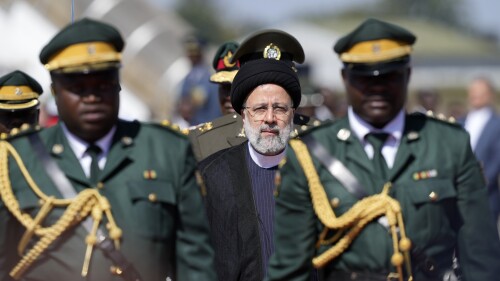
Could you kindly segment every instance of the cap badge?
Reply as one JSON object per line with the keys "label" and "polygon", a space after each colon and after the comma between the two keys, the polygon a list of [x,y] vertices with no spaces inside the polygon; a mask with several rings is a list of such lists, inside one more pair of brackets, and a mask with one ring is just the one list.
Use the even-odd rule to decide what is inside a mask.
{"label": "cap badge", "polygon": [[230,51],[228,51],[228,52],[224,57],[223,62],[225,67],[232,67],[236,65],[236,61],[235,63],[230,63],[230,60],[233,55],[234,54]]}
{"label": "cap badge", "polygon": [[96,53],[96,48],[94,44],[89,44],[87,47],[87,51],[89,55],[92,55]]}
{"label": "cap badge", "polygon": [[375,53],[379,53],[381,51],[381,47],[380,44],[376,43],[372,45],[372,52]]}
{"label": "cap badge", "polygon": [[16,87],[15,91],[15,95],[19,96],[23,94],[23,91],[19,88]]}
{"label": "cap badge", "polygon": [[271,59],[280,60],[281,55],[281,51],[279,47],[271,43],[272,44],[267,45],[264,50],[263,53],[263,57],[266,58]]}

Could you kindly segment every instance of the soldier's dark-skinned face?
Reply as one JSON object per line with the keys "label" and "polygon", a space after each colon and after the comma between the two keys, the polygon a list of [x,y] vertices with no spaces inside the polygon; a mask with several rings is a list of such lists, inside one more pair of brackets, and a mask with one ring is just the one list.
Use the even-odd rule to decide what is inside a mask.
{"label": "soldier's dark-skinned face", "polygon": [[236,113],[231,103],[230,96],[231,84],[227,83],[221,83],[223,84],[219,84],[218,90],[219,96],[219,102],[221,109],[222,114],[224,115],[232,113]]}
{"label": "soldier's dark-skinned face", "polygon": [[111,70],[98,71],[87,73],[51,73],[52,85],[60,119],[66,126],[70,132],[85,141],[91,143],[105,136],[116,123],[118,119],[119,103],[119,93],[121,89],[119,82],[119,73],[118,69],[109,69]]}
{"label": "soldier's dark-skinned face", "polygon": [[38,123],[39,109],[36,107],[32,108],[13,111],[7,110],[0,110],[0,133],[7,133],[14,128],[18,128],[24,124],[35,125]]}
{"label": "soldier's dark-skinned face", "polygon": [[377,128],[382,128],[388,123],[393,120],[405,105],[407,97],[407,89],[411,70],[408,66],[404,68],[377,76],[370,76],[354,74],[347,69],[342,69],[342,75],[347,94],[347,98],[355,113],[368,123]]}

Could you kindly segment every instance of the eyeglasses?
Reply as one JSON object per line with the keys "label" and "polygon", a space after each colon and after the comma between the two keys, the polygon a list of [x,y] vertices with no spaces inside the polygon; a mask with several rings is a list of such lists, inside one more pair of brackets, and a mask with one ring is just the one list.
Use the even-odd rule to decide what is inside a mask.
{"label": "eyeglasses", "polygon": [[[243,106],[243,108],[247,110],[254,120],[255,119],[256,121],[260,121],[264,120],[269,110],[269,106],[267,105],[257,105],[259,106],[249,107]],[[291,107],[286,105],[275,104],[270,108],[272,108],[272,112],[274,116],[277,119],[284,121],[289,115]]]}

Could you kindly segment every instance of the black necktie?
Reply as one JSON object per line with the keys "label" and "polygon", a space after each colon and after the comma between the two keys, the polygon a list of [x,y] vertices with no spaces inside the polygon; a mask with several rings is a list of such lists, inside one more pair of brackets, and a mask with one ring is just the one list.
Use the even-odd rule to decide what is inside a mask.
{"label": "black necktie", "polygon": [[89,177],[91,184],[95,186],[98,182],[98,178],[100,170],[98,163],[98,158],[100,154],[102,151],[100,147],[94,144],[91,144],[87,149],[88,154],[91,158],[90,173],[90,177]]}
{"label": "black necktie", "polygon": [[387,179],[389,169],[385,160],[382,154],[382,148],[389,135],[390,134],[384,133],[370,133],[366,136],[366,140],[373,146],[374,154],[372,160],[373,164],[375,168],[375,172],[382,178],[385,180]]}

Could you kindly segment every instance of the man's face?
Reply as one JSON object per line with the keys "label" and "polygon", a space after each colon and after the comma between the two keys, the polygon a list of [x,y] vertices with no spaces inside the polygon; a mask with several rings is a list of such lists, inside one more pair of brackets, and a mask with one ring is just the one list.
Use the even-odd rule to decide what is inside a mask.
{"label": "man's face", "polygon": [[219,102],[221,109],[222,114],[224,115],[232,113],[236,113],[231,103],[230,96],[231,84],[227,83],[221,83],[223,84],[219,84],[218,90],[219,96]]}
{"label": "man's face", "polygon": [[252,146],[260,153],[264,155],[276,155],[283,151],[292,131],[294,111],[291,98],[285,90],[280,86],[273,84],[265,84],[259,86],[252,91],[246,100],[242,114],[245,132]]}
{"label": "man's face", "polygon": [[118,119],[120,83],[119,82],[119,74],[117,69],[94,72],[87,74],[52,74],[53,88],[60,119],[64,122],[70,132],[82,139],[88,142],[93,142],[103,137],[116,123]]}
{"label": "man's face", "polygon": [[34,125],[38,124],[39,109],[36,107],[32,107],[34,108],[12,111],[0,110],[0,133],[8,133],[11,129],[20,127],[21,125],[26,124]]}
{"label": "man's face", "polygon": [[490,86],[487,81],[480,79],[474,81],[469,85],[468,92],[468,100],[470,105],[472,109],[479,109],[484,107],[489,106],[493,103],[493,99],[494,95],[492,90]]}
{"label": "man's face", "polygon": [[366,76],[354,74],[347,69],[342,69],[342,75],[346,89],[348,98],[354,112],[371,125],[378,128],[382,128],[394,118],[404,106],[407,98],[407,88],[411,71],[409,67],[408,67],[377,76]]}

